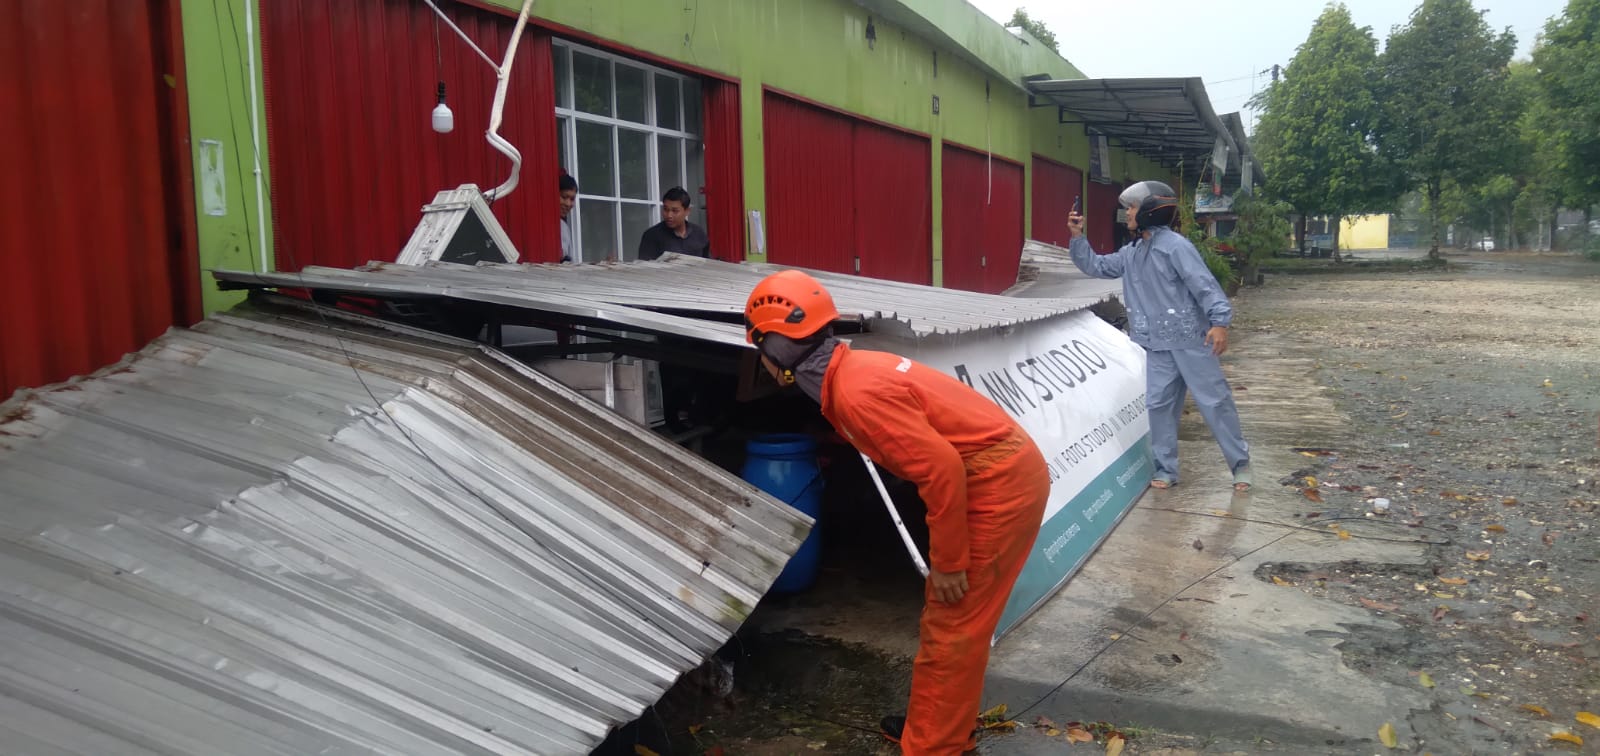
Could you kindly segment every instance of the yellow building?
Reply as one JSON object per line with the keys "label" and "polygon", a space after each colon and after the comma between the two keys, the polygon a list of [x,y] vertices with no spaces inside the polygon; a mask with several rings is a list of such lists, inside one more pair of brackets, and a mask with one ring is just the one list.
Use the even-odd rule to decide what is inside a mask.
{"label": "yellow building", "polygon": [[1340,228],[1339,245],[1342,250],[1384,249],[1388,247],[1390,216],[1385,214],[1344,218]]}

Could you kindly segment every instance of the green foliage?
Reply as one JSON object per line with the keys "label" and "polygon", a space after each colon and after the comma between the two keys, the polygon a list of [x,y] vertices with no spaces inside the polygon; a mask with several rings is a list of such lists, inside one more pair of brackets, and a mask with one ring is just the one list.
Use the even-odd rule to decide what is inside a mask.
{"label": "green foliage", "polygon": [[1238,257],[1248,263],[1258,264],[1286,248],[1292,228],[1287,218],[1290,208],[1288,204],[1280,201],[1274,201],[1252,194],[1242,194],[1235,198],[1233,208],[1238,217],[1234,233],[1229,239]]}
{"label": "green foliage", "polygon": [[1583,254],[1585,258],[1593,262],[1600,263],[1600,236],[1590,235],[1584,248]]}
{"label": "green foliage", "polygon": [[1256,131],[1255,149],[1260,156],[1270,194],[1285,201],[1305,215],[1347,216],[1386,211],[1400,195],[1400,183],[1394,167],[1377,149],[1375,138],[1382,110],[1377,87],[1379,64],[1376,40],[1368,27],[1357,27],[1343,4],[1328,5],[1286,68],[1284,81],[1275,84],[1259,98],[1264,110]]}
{"label": "green foliage", "polygon": [[1544,163],[1551,179],[1552,192],[1560,200],[1574,206],[1589,206],[1600,202],[1600,22],[1600,0],[1569,0],[1563,14],[1550,20],[1539,45],[1533,52],[1533,62],[1537,70],[1536,81],[1545,115],[1539,123],[1544,139]]}
{"label": "green foliage", "polygon": [[1025,9],[1019,7],[1015,10],[1012,19],[1005,26],[1023,28],[1052,51],[1059,53],[1059,48],[1056,35],[1041,22],[1031,19]]}
{"label": "green foliage", "polygon": [[[1404,170],[1411,186],[1423,188],[1432,210],[1437,211],[1447,181],[1468,187],[1506,170],[1506,147],[1519,114],[1508,87],[1508,64],[1516,43],[1510,30],[1494,34],[1470,0],[1423,0],[1406,25],[1393,32],[1381,59],[1382,83],[1379,96],[1385,102],[1377,134],[1382,152]],[[1433,252],[1437,252],[1440,222],[1435,215]]]}
{"label": "green foliage", "polygon": [[[1225,290],[1238,280],[1230,259],[1218,251],[1219,241],[1206,233],[1204,227],[1196,221],[1194,207],[1194,198],[1184,190],[1179,189],[1179,231],[1195,246],[1209,270]],[[1180,174],[1180,184],[1186,184]]]}

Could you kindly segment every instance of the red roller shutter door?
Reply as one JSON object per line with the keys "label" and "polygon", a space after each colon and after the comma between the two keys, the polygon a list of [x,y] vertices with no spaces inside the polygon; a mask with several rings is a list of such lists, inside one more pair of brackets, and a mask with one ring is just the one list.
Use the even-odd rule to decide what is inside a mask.
{"label": "red roller shutter door", "polygon": [[1023,169],[1021,165],[998,157],[991,160],[987,155],[946,143],[942,153],[943,283],[946,287],[992,293],[1001,292],[1015,284],[1023,242]]}
{"label": "red roller shutter door", "polygon": [[1116,251],[1114,245],[1118,198],[1122,190],[1121,185],[1090,182],[1086,219],[1086,233],[1095,251],[1101,254],[1109,254]]}
{"label": "red roller shutter door", "polygon": [[0,65],[12,73],[0,79],[0,98],[9,112],[0,122],[0,244],[0,402],[18,388],[43,385],[100,368],[141,347],[173,325],[191,323],[200,316],[199,272],[195,246],[185,75],[177,0],[13,0],[0,4]]}
{"label": "red roller shutter door", "polygon": [[1038,155],[1033,155],[1032,201],[1033,205],[1032,238],[1055,245],[1066,246],[1070,240],[1067,224],[1067,217],[1075,199],[1081,199],[1083,191],[1083,175],[1080,170]]}
{"label": "red roller shutter door", "polygon": [[931,145],[926,138],[852,117],[768,91],[763,108],[767,186],[768,259],[775,263],[923,284],[931,283]]}
{"label": "red roller shutter door", "polygon": [[[314,264],[348,267],[372,260],[393,260],[419,220],[421,207],[441,190],[472,182],[487,191],[509,175],[510,161],[484,141],[496,79],[483,59],[442,26],[436,54],[434,13],[416,0],[278,0],[261,4],[262,44],[277,266],[288,271]],[[557,164],[552,55],[549,35],[532,27],[526,29],[514,68],[500,133],[524,156],[519,186],[493,210],[526,261],[558,261]],[[510,15],[444,2],[440,6],[476,44],[498,60],[505,50],[515,23]],[[450,134],[433,133],[429,119],[439,75],[436,59],[440,55],[456,126]]]}

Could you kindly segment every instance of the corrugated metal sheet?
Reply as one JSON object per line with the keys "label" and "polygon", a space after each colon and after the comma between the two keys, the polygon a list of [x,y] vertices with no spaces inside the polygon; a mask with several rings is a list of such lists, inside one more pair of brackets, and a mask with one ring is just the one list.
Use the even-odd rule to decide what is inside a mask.
{"label": "corrugated metal sheet", "polygon": [[743,179],[740,95],[737,84],[707,78],[703,83],[705,143],[705,197],[707,230],[712,254],[719,259],[734,262],[743,261],[745,253],[745,215],[743,195]]}
{"label": "corrugated metal sheet", "polygon": [[1116,251],[1114,243],[1116,236],[1118,198],[1123,189],[1123,185],[1111,183],[1089,182],[1085,218],[1087,237],[1096,252],[1102,254],[1109,254]]}
{"label": "corrugated metal sheet", "polygon": [[494,352],[437,337],[381,331],[336,315],[333,327],[311,315],[277,316],[221,317],[168,335],[113,369],[0,405],[0,638],[0,739],[6,752],[135,754],[586,753],[616,724],[635,717],[735,631],[807,533],[810,520],[711,465]]}
{"label": "corrugated metal sheet", "polygon": [[1005,292],[1005,296],[1012,297],[1106,301],[1122,294],[1122,281],[1092,278],[1079,271],[1071,261],[1068,249],[1036,240],[1029,240],[1024,247],[1018,283]]}
{"label": "corrugated metal sheet", "polygon": [[854,272],[852,130],[849,118],[768,91],[763,98],[763,133],[766,180],[766,205],[767,259],[775,263],[843,273]]}
{"label": "corrugated metal sheet", "polygon": [[[744,347],[744,330],[737,322],[750,291],[761,278],[782,267],[764,264],[734,264],[670,254],[657,261],[592,265],[482,265],[474,267],[436,263],[421,268],[378,262],[359,270],[312,268],[300,274],[259,275],[250,272],[216,271],[217,279],[237,284],[325,289],[373,295],[426,294],[509,305],[539,311],[579,314],[633,330],[676,335]],[[812,270],[828,286],[843,317],[864,322],[873,330],[912,336],[969,332],[1057,316],[1098,303],[1103,296],[1025,300]],[[720,318],[728,322],[712,322],[668,313],[688,313]]]}
{"label": "corrugated metal sheet", "polygon": [[853,197],[856,250],[861,259],[861,274],[870,277],[919,284],[932,284],[932,239],[931,148],[929,139],[860,121],[853,128]]}
{"label": "corrugated metal sheet", "polygon": [[0,123],[0,297],[0,396],[97,368],[148,342],[172,325],[199,317],[199,274],[195,251],[184,82],[175,2],[160,0],[21,0],[0,5],[0,89],[7,114]]}
{"label": "corrugated metal sheet", "polygon": [[1000,293],[1015,283],[1023,240],[1023,168],[1017,164],[947,143],[943,146],[942,167],[943,284],[948,287],[991,293]]}
{"label": "corrugated metal sheet", "polygon": [[[262,3],[262,45],[277,267],[291,271],[307,265],[356,265],[371,259],[395,259],[420,216],[420,209],[440,190],[470,183],[485,187],[498,186],[508,173],[510,163],[484,141],[496,79],[489,67],[418,0],[280,0]],[[524,156],[520,186],[493,209],[525,260],[559,261],[553,73],[549,35],[531,26],[525,33],[514,69],[501,132]],[[456,3],[438,4],[483,49],[498,61],[508,45],[514,18]],[[448,101],[455,115],[455,130],[443,136],[432,131],[430,124],[441,60]]]}
{"label": "corrugated metal sheet", "polygon": [[767,186],[768,259],[775,263],[919,284],[931,283],[931,147],[927,138],[838,113],[773,92],[765,92],[763,109]]}
{"label": "corrugated metal sheet", "polygon": [[1083,174],[1079,169],[1034,154],[1032,165],[1032,235],[1034,239],[1050,244],[1064,246],[1070,242],[1067,220],[1075,199],[1082,201],[1084,191]]}

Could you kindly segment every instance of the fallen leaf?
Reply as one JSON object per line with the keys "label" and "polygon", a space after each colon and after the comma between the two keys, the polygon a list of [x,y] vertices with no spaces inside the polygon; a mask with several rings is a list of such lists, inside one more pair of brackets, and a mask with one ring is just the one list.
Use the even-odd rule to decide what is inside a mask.
{"label": "fallen leaf", "polygon": [[1390,749],[1394,749],[1398,747],[1398,740],[1394,726],[1390,723],[1386,722],[1383,726],[1379,728],[1378,737],[1385,747]]}
{"label": "fallen leaf", "polygon": [[1545,379],[1541,385],[1543,387],[1551,387],[1554,385],[1550,379]]}
{"label": "fallen leaf", "polygon": [[1496,524],[1492,524],[1484,527],[1484,531],[1495,533],[1502,533],[1506,532],[1506,528],[1504,526]]}
{"label": "fallen leaf", "polygon": [[1232,515],[1228,510],[1216,509],[1208,510],[1210,514],[1221,517],[1228,517]]}
{"label": "fallen leaf", "polygon": [[1124,737],[1118,735],[1113,735],[1107,739],[1105,751],[1106,756],[1118,756],[1122,753],[1125,743]]}
{"label": "fallen leaf", "polygon": [[1470,550],[1465,553],[1466,558],[1473,561],[1486,561],[1490,559],[1492,555],[1492,551],[1487,550],[1481,551],[1470,551]]}
{"label": "fallen leaf", "polygon": [[1440,582],[1448,585],[1459,586],[1468,584],[1468,580],[1463,578],[1439,577]]}
{"label": "fallen leaf", "polygon": [[1541,539],[1544,544],[1548,546],[1553,545],[1556,538],[1556,535],[1552,532],[1547,531],[1543,534]]}
{"label": "fallen leaf", "polygon": [[1389,417],[1392,419],[1400,419],[1405,417],[1409,414],[1409,410],[1404,410],[1399,413]]}
{"label": "fallen leaf", "polygon": [[1318,489],[1314,488],[1307,488],[1302,490],[1302,494],[1306,499],[1315,503],[1322,503],[1323,499]]}
{"label": "fallen leaf", "polygon": [[1433,429],[1427,432],[1429,436],[1443,436],[1442,432],[1436,429]]}
{"label": "fallen leaf", "polygon": [[1585,711],[1579,711],[1575,716],[1575,720],[1592,728],[1600,729],[1600,715]]}
{"label": "fallen leaf", "polygon": [[1307,476],[1303,478],[1306,487],[1314,489],[1319,487],[1319,483],[1316,477],[1311,476]]}
{"label": "fallen leaf", "polygon": [[634,747],[634,753],[638,756],[659,756],[655,751],[643,745],[635,744]]}
{"label": "fallen leaf", "polygon": [[698,724],[687,727],[689,734],[694,735],[698,734],[703,728],[703,725]]}
{"label": "fallen leaf", "polygon": [[1432,618],[1435,622],[1440,621],[1450,610],[1449,606],[1440,605],[1433,611]]}
{"label": "fallen leaf", "polygon": [[1528,616],[1519,611],[1513,613],[1512,617],[1514,621],[1522,623],[1532,623],[1541,621],[1537,618]]}
{"label": "fallen leaf", "polygon": [[1422,686],[1426,688],[1435,688],[1436,686],[1434,681],[1427,672],[1421,672],[1419,675],[1419,681]]}
{"label": "fallen leaf", "polygon": [[1517,498],[1512,496],[1508,496],[1503,498],[1501,502],[1503,506],[1515,506],[1519,503]]}
{"label": "fallen leaf", "polygon": [[1535,600],[1532,595],[1525,591],[1519,589],[1514,591],[1513,595],[1518,598],[1530,601]]}
{"label": "fallen leaf", "polygon": [[1352,538],[1352,534],[1350,532],[1341,529],[1337,533],[1339,540],[1349,540]]}
{"label": "fallen leaf", "polygon": [[1080,727],[1075,727],[1067,729],[1066,738],[1070,743],[1087,742],[1091,742],[1095,739],[1088,731]]}
{"label": "fallen leaf", "polygon": [[1519,707],[1520,709],[1537,715],[1543,718],[1549,716],[1549,711],[1541,706],[1529,704],[1524,704]]}
{"label": "fallen leaf", "polygon": [[1202,539],[1197,539],[1191,544],[1194,549],[1198,551],[1204,551],[1204,546]]}
{"label": "fallen leaf", "polygon": [[1581,737],[1573,733],[1564,731],[1555,733],[1549,736],[1549,740],[1564,742],[1579,746],[1582,746],[1584,742]]}
{"label": "fallen leaf", "polygon": [[1275,585],[1282,586],[1292,586],[1293,583],[1277,576],[1272,576],[1271,580]]}
{"label": "fallen leaf", "polygon": [[1041,716],[1036,719],[1035,726],[1041,728],[1056,729],[1057,725],[1051,720],[1045,717]]}
{"label": "fallen leaf", "polygon": [[1399,608],[1399,604],[1387,603],[1365,598],[1360,598],[1359,602],[1367,608],[1382,611],[1393,611]]}
{"label": "fallen leaf", "polygon": [[1324,513],[1320,512],[1310,512],[1305,514],[1305,518],[1315,518],[1319,517]]}
{"label": "fallen leaf", "polygon": [[1180,642],[1184,642],[1190,639],[1190,634],[1185,631],[1180,634],[1179,638]]}
{"label": "fallen leaf", "polygon": [[987,722],[996,722],[1004,719],[1007,711],[1007,704],[1001,703],[988,710],[984,711],[979,717]]}
{"label": "fallen leaf", "polygon": [[827,747],[827,741],[815,741],[807,744],[807,749],[815,751],[820,751]]}
{"label": "fallen leaf", "polygon": [[1433,594],[1435,597],[1443,599],[1452,599],[1456,598],[1455,594],[1439,591],[1434,591]]}

